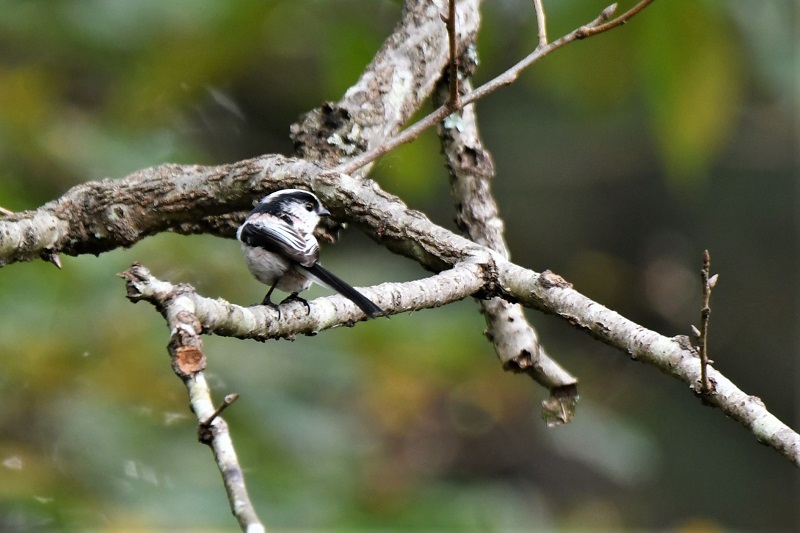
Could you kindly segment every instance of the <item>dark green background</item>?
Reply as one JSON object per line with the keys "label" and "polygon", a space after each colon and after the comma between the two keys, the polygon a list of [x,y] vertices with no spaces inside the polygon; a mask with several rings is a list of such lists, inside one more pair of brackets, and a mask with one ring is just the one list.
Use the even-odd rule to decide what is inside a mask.
{"label": "dark green background", "polygon": [[[687,386],[596,342],[557,319],[530,312],[550,353],[582,380],[578,418],[567,427],[548,430],[538,416],[545,393],[528,379],[501,372],[473,301],[363,324],[288,343],[206,338],[209,378],[217,397],[237,391],[242,398],[226,413],[257,511],[267,524],[279,528],[397,528],[558,529],[798,530],[798,470],[735,423],[694,398]],[[523,75],[518,82],[478,103],[480,126],[498,167],[494,184],[514,261],[535,270],[553,269],[590,297],[665,335],[687,334],[700,315],[700,254],[707,247],[721,279],[712,299],[711,352],[717,368],[788,424],[797,426],[797,34],[797,4],[778,0],[661,0],[621,29],[558,50]],[[356,79],[400,16],[400,2],[371,0],[0,1],[0,206],[16,211],[36,208],[74,185],[166,162],[218,164],[266,153],[290,153],[289,126],[305,111],[340,96]],[[139,260],[162,279],[193,284],[203,294],[247,305],[261,298],[265,289],[249,277],[235,241],[165,234],[99,257],[63,258],[63,271],[42,262],[10,265],[0,272],[0,529],[235,528],[210,451],[199,444],[183,387],[170,371],[165,323],[149,304],[131,305],[116,274]],[[435,134],[431,133],[381,159],[372,175],[383,186],[447,227],[453,227],[446,172]],[[485,1],[477,82],[488,80],[528,53],[536,43],[536,28],[530,1]],[[424,276],[422,269],[350,230],[339,245],[322,250],[325,264],[357,286]],[[551,39],[595,17],[603,1],[545,1]]]}

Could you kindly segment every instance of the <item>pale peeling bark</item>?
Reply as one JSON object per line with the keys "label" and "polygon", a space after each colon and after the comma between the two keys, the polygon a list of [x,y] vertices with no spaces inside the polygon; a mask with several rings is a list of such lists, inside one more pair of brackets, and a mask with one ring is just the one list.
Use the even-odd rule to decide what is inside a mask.
{"label": "pale peeling bark", "polygon": [[509,263],[498,267],[500,284],[524,305],[561,317],[577,328],[627,354],[633,359],[655,367],[687,384],[691,391],[701,398],[704,402],[719,408],[728,416],[742,424],[762,443],[772,447],[796,465],[800,467],[800,435],[769,412],[761,399],[745,393],[713,367],[708,366],[708,377],[714,387],[710,394],[701,394],[701,372],[699,356],[686,337],[680,336],[669,338],[643,327],[581,294],[562,278],[547,271],[539,274]]}
{"label": "pale peeling bark", "polygon": [[[222,299],[210,299],[197,294],[193,288],[185,285],[176,285],[157,279],[143,265],[135,264],[121,275],[127,282],[129,300],[134,301],[145,300],[157,306],[172,325],[173,302],[180,297],[182,307],[191,309],[191,314],[201,323],[203,332],[223,336],[264,341],[270,339],[291,339],[299,335],[313,335],[333,327],[349,326],[366,319],[364,313],[348,299],[340,295],[318,298],[311,301],[308,308],[301,303],[281,305],[281,319],[278,318],[278,311],[266,306],[258,305],[246,307],[230,303]],[[370,288],[358,288],[362,293],[391,314],[395,314],[439,307],[468,297],[480,290],[484,283],[481,264],[466,262],[427,278],[401,283],[386,283]]]}
{"label": "pale peeling bark", "polygon": [[220,471],[232,513],[244,531],[260,533],[265,530],[257,515],[247,492],[243,471],[239,463],[227,423],[219,416],[213,402],[210,388],[205,378],[206,357],[203,353],[202,335],[205,327],[197,316],[195,303],[192,297],[194,290],[185,285],[175,285],[152,278],[146,270],[136,266],[119,275],[126,280],[127,296],[133,302],[150,298],[158,306],[166,320],[171,333],[170,341],[168,346],[174,371],[181,379],[186,387],[191,408],[198,421],[198,440],[210,447]]}
{"label": "pale peeling bark", "polygon": [[[504,224],[491,191],[491,182],[495,177],[495,168],[491,155],[481,141],[478,129],[476,111],[472,104],[451,115],[437,127],[450,172],[451,191],[455,206],[457,227],[472,240],[497,252],[505,259],[509,259],[510,254],[504,238]],[[487,325],[486,336],[492,343],[504,369],[527,374],[551,392],[551,397],[543,403],[543,415],[549,424],[568,423],[573,416],[578,397],[577,379],[559,365],[543,350],[537,334],[524,315],[522,307],[499,297],[479,301]],[[475,65],[475,53],[471,51],[462,55],[459,61],[462,78],[458,84],[464,92],[472,91],[470,77]],[[453,86],[449,76],[444,76],[433,98],[436,106],[444,105],[452,96]]]}

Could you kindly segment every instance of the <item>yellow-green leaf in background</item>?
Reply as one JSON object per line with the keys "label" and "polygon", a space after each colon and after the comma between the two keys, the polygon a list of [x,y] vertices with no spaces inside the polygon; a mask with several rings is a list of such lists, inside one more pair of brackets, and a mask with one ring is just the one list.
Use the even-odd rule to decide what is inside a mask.
{"label": "yellow-green leaf in background", "polygon": [[735,124],[743,86],[740,51],[733,41],[733,32],[729,22],[719,10],[705,3],[692,1],[675,1],[656,4],[654,9],[637,18],[636,24],[629,26],[637,32],[639,78],[644,90],[644,97],[651,119],[651,129],[670,184],[677,189],[692,189],[704,183],[707,170],[726,142]]}

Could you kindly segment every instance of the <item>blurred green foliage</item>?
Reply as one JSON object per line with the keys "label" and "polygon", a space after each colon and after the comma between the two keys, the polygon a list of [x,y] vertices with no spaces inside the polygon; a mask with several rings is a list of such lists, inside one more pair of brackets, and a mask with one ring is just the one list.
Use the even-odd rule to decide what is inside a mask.
{"label": "blurred green foliage", "polygon": [[[685,387],[587,338],[556,319],[531,313],[549,353],[581,378],[582,403],[571,426],[548,430],[537,416],[544,392],[527,379],[503,374],[482,334],[484,324],[473,301],[362,324],[287,343],[206,338],[210,383],[219,396],[235,391],[243,397],[226,413],[256,507],[267,524],[279,528],[577,529],[798,530],[796,474],[789,463],[718,412],[704,408]],[[554,269],[591,297],[666,335],[686,334],[699,314],[698,263],[705,247],[722,279],[713,297],[712,354],[718,368],[788,423],[795,421],[797,323],[796,114],[796,12],[788,2],[727,0],[657,2],[625,27],[562,49],[535,66],[514,85],[477,104],[483,132],[499,171],[494,183],[515,261],[537,270]],[[339,96],[355,81],[400,15],[400,2],[375,0],[177,1],[3,0],[0,19],[0,206],[14,210],[33,209],[77,184],[169,161],[214,164],[272,152],[289,153],[288,126],[305,111]],[[131,305],[116,274],[138,260],[169,281],[191,283],[202,293],[245,305],[259,300],[265,289],[248,276],[234,241],[164,234],[100,257],[65,258],[62,272],[43,262],[11,265],[0,271],[2,366],[0,388],[0,530],[57,529],[233,529],[225,495],[208,451],[198,444],[183,387],[170,372],[163,319],[147,304]],[[453,217],[443,162],[433,133],[382,158],[372,175],[385,187],[449,228]],[[485,2],[478,81],[489,79],[533,49],[536,32],[530,1]],[[322,250],[325,263],[358,286],[428,275],[350,230],[339,245]],[[605,4],[573,1],[545,2],[551,39],[592,19]]]}

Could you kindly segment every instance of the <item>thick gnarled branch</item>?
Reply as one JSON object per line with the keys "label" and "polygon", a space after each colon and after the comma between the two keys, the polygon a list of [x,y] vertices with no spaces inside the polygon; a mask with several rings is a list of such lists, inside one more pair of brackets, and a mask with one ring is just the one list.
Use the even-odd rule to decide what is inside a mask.
{"label": "thick gnarled branch", "polygon": [[121,179],[90,182],[73,187],[58,199],[47,203],[36,210],[16,213],[0,219],[0,266],[19,261],[29,261],[50,253],[64,253],[68,255],[97,254],[121,247],[129,247],[148,236],[167,231],[185,234],[206,233],[231,236],[244,213],[251,208],[254,197],[278,188],[306,186],[317,168],[309,163],[280,156],[264,156],[227,165],[210,166],[165,164],[137,171]]}

